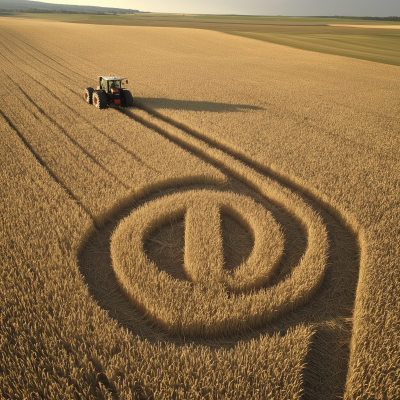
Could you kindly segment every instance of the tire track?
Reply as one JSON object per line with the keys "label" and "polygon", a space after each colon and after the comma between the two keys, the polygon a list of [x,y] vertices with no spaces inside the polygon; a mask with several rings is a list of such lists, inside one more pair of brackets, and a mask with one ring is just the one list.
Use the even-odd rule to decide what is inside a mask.
{"label": "tire track", "polygon": [[[35,155],[42,160],[42,164],[50,171],[52,176],[57,176],[57,181],[62,182],[64,187],[68,187],[68,192],[74,194],[73,198],[78,199],[80,204],[85,204],[84,208],[94,220],[95,225],[101,224],[110,211],[110,205],[106,204],[109,200],[112,193],[114,198],[112,202],[112,207],[122,206],[126,196],[130,194],[131,190],[127,190],[117,179],[86,154],[70,139],[55,121],[51,121],[46,113],[38,107],[36,103],[29,95],[26,91],[20,91],[16,85],[15,92],[16,96],[10,98],[11,102],[4,101],[3,110],[15,127],[29,144],[29,148],[35,150]],[[92,185],[92,193],[87,191],[86,185]],[[9,90],[4,96],[10,96]],[[15,106],[21,109],[16,111]],[[4,108],[9,109],[7,112]]]}
{"label": "tire track", "polygon": [[[146,168],[150,169],[157,173],[162,174],[162,171],[155,168],[147,163],[140,157],[121,143],[117,141],[111,136],[104,131],[99,128],[90,120],[81,115],[78,111],[66,103],[51,90],[45,86],[44,86],[32,75],[24,71],[19,67],[11,62],[3,56],[6,61],[10,63],[16,68],[23,74],[27,76],[32,80],[39,85],[53,98],[59,102],[65,107],[71,111],[75,115],[79,115],[79,117],[89,125],[93,127],[94,130],[117,146],[122,150],[128,154],[135,160]],[[66,86],[62,87],[74,95],[81,100],[82,96],[80,93]],[[32,66],[31,67],[41,75],[44,75],[43,72]],[[59,83],[53,80],[53,78],[46,75],[46,79],[49,80],[49,79],[59,85]],[[23,63],[23,59],[14,53],[13,56],[17,58]],[[18,83],[14,81],[14,82],[21,90],[21,87]]]}
{"label": "tire track", "polygon": [[[307,366],[304,376],[305,398],[327,398],[324,389],[328,387],[332,388],[331,398],[343,396],[349,355],[349,347],[351,332],[351,320],[360,263],[360,247],[358,235],[351,227],[350,222],[328,203],[322,200],[300,185],[261,166],[239,153],[203,136],[197,132],[165,117],[154,111],[144,110],[139,105],[139,109],[118,109],[121,113],[155,131],[172,142],[217,168],[230,177],[236,190],[241,186],[240,191],[245,186],[244,192],[260,201],[259,197],[266,197],[252,183],[236,171],[238,165],[250,169],[263,176],[269,176],[300,197],[321,216],[328,233],[330,248],[328,263],[329,267],[321,287],[309,302],[274,323],[247,335],[236,338],[198,342],[210,347],[231,346],[241,340],[248,340],[260,334],[270,334],[274,332],[286,333],[291,326],[303,323],[312,325],[316,330],[313,344],[307,359]],[[109,250],[110,237],[120,221],[139,206],[153,199],[164,196],[166,192],[183,191],[190,189],[185,186],[161,193],[154,193],[139,201],[122,213],[115,215],[112,221],[85,244],[79,258],[79,264],[89,286],[89,290],[102,307],[106,309],[125,327],[147,340],[171,342],[181,345],[197,342],[173,338],[161,332],[149,323],[134,309],[120,289],[114,273],[109,269],[112,262]],[[93,252],[101,252],[101,257],[107,265],[100,269],[108,281],[113,281],[112,286],[113,296],[107,298],[103,292],[93,286],[99,286],[99,276],[93,277],[93,270],[99,272],[89,259]],[[292,222],[300,224],[300,228],[303,232],[307,229],[292,215]],[[331,327],[329,321],[321,319],[321,315],[337,322]],[[282,212],[282,205],[272,202],[274,207]],[[272,284],[276,284],[285,277],[283,273]],[[335,298],[334,310],[330,310],[332,303],[332,297]],[[341,343],[339,349],[335,343]]]}
{"label": "tire track", "polygon": [[[13,39],[23,43],[26,46],[34,51],[39,53],[50,60],[51,61],[57,64],[63,68],[64,69],[70,70],[74,71],[75,74],[81,76],[81,77],[86,79],[88,77],[75,70],[71,64],[69,64],[68,68],[63,64],[59,62],[55,59],[50,57],[49,55],[35,47],[34,47],[19,37],[13,36]],[[40,62],[44,64],[49,67],[51,67],[49,65],[44,63],[40,59]],[[30,52],[30,55],[39,61],[39,59],[35,58]],[[65,62],[65,60],[62,61]],[[4,35],[4,30],[3,33]]]}
{"label": "tire track", "polygon": [[[351,231],[354,236],[358,237],[357,229],[351,218],[341,213],[327,201],[322,198],[306,187],[300,182],[298,182],[284,175],[278,171],[267,167],[237,150],[215,139],[206,136],[186,125],[165,116],[155,110],[147,108],[139,102],[135,102],[135,107],[147,114],[145,118],[131,109],[121,109],[119,110],[130,118],[147,126],[166,136],[180,146],[186,146],[188,150],[199,154],[199,156],[206,157],[210,163],[216,162],[208,154],[208,152],[203,150],[204,145],[214,147],[220,151],[227,154],[234,160],[238,160],[249,168],[254,170],[261,174],[270,176],[281,184],[293,190],[298,192],[304,197],[311,199],[326,211],[332,214]],[[177,131],[184,132],[188,137],[197,139],[198,143],[194,146],[181,136],[177,137],[164,129],[160,128],[159,124],[152,122],[152,120],[164,123],[170,126]],[[218,164],[220,168],[226,168],[223,163]],[[360,241],[358,239],[358,247],[361,249]]]}
{"label": "tire track", "polygon": [[[101,136],[117,149],[138,164],[143,170],[152,171],[159,175],[157,187],[161,189],[166,186],[162,181],[162,177],[166,178],[163,172],[146,163],[142,158],[138,156],[121,143],[102,130],[98,128],[87,118],[81,116],[79,112],[66,103],[48,87],[42,85],[35,77],[44,73],[35,68],[29,72],[18,65],[13,64],[13,60],[5,59],[6,63],[10,64],[11,68],[16,68],[19,75],[26,76],[28,81],[36,82],[50,97],[58,102],[74,115],[79,115],[82,121],[86,121],[88,125],[99,135],[99,141]],[[39,115],[46,119],[59,129],[67,139],[93,162],[112,177],[124,187],[130,189],[131,194],[126,198],[121,199],[121,207],[132,198],[136,198],[139,193],[134,193],[135,189],[131,184],[122,182],[105,164],[99,163],[96,156],[89,149],[85,147],[85,143],[81,143],[75,139],[58,123],[56,119],[50,116],[48,112],[38,105],[32,97],[14,80],[14,82],[24,96],[28,103],[32,105],[35,109],[39,111]],[[176,184],[181,184],[188,181],[188,177],[184,176],[176,179]],[[79,94],[79,101],[82,105],[81,109],[85,110],[88,105],[82,101],[82,96]],[[194,179],[200,183],[202,183],[210,178],[205,179],[200,176]],[[14,63],[18,60],[23,61],[19,55],[12,54],[15,58]],[[147,190],[148,183],[142,188],[138,191]],[[67,89],[73,96],[76,92],[67,88]],[[55,82],[50,76],[45,79]],[[36,113],[30,113],[37,120]],[[9,74],[5,73],[8,78],[12,80]],[[108,218],[108,214],[100,218]],[[97,226],[98,224],[95,220]]]}
{"label": "tire track", "polygon": [[[264,175],[271,176],[280,183],[297,193],[314,207],[321,208],[323,213],[331,214],[345,225],[345,230],[353,242],[352,249],[355,270],[354,270],[351,278],[352,284],[347,295],[351,296],[351,300],[347,306],[349,311],[347,317],[351,320],[351,312],[354,306],[355,295],[359,269],[361,248],[360,240],[351,223],[346,217],[342,215],[328,203],[317,197],[303,186],[281,175],[275,171],[269,170],[240,153],[223,145],[216,140],[210,139],[188,127],[162,115],[153,110],[146,110],[139,106],[144,112],[144,116],[130,110],[121,110],[124,114],[164,135],[177,144],[205,160],[226,173],[244,182],[242,177],[230,167],[238,162]],[[336,370],[333,362],[330,368],[325,368],[324,364],[329,363],[326,359],[321,362],[313,355],[322,349],[326,350],[332,338],[329,333],[320,327],[317,331],[314,340],[314,348],[310,352],[307,360],[311,368],[306,369],[305,380],[306,397],[317,398],[327,397],[324,388],[331,386],[332,390],[332,398],[336,396],[343,396],[345,384],[347,367],[349,356],[349,347],[344,352],[342,363],[345,367],[340,371]],[[227,164],[226,160],[217,160],[214,153],[210,152],[209,148],[215,148],[228,155],[228,159],[231,165]],[[329,381],[335,373],[338,378],[335,385],[325,385],[317,386],[322,382]],[[351,328],[347,324],[347,346],[349,346]],[[335,242],[335,235],[330,234],[330,243]],[[333,264],[331,256],[328,262]],[[160,126],[159,121],[162,121],[164,126]],[[324,224],[328,227],[332,222]],[[252,186],[247,180],[246,184]],[[318,392],[318,387],[322,389]]]}
{"label": "tire track", "polygon": [[[61,75],[66,79],[71,80],[71,77],[63,73],[44,62],[33,55],[29,53],[28,53],[30,57],[31,57],[38,62],[44,65],[53,71]],[[23,48],[19,45],[14,42],[14,46],[15,45],[23,52],[25,52]],[[14,52],[14,50],[8,48],[8,53],[9,51],[12,55]],[[3,44],[3,46],[6,47],[8,47]],[[13,42],[12,38],[10,41]],[[8,36],[9,39],[9,35],[5,35]]]}
{"label": "tire track", "polygon": [[89,152],[74,139],[57,121],[45,112],[43,108],[42,108],[23,90],[19,84],[14,81],[7,75],[9,79],[13,82],[32,105],[32,106],[36,108],[43,117],[47,119],[59,129],[74,145],[78,148],[90,159],[107,173],[111,176],[121,185],[126,189],[130,188],[123,182],[111,171],[107,167],[101,163]]}
{"label": "tire track", "polygon": [[0,114],[21,140],[25,146],[33,155],[37,161],[49,174],[56,183],[64,189],[68,196],[76,202],[94,222],[94,217],[91,213],[83,204],[69,189],[68,187],[64,185],[62,181],[58,179],[58,178],[53,172],[45,163],[43,159],[39,155],[26,140],[23,134],[17,128],[7,116],[3,113],[0,108]]}
{"label": "tire track", "polygon": [[[134,110],[120,110],[128,117],[154,130],[164,137],[193,154],[241,181],[243,177],[235,172],[231,165],[222,159],[216,159],[208,152],[208,148],[215,148],[219,151],[228,155],[229,160],[240,163],[262,175],[271,176],[282,185],[290,188],[290,190],[296,192],[314,208],[321,208],[325,224],[329,234],[332,243],[337,235],[333,230],[339,229],[339,236],[347,234],[351,243],[351,250],[358,273],[360,247],[357,235],[346,216],[342,215],[329,204],[299,184],[281,175],[276,171],[271,171],[240,153],[211,139],[206,137],[186,126],[170,119],[153,110],[147,110],[148,114],[144,116]],[[329,373],[324,372],[321,376],[321,371],[317,370],[322,366],[315,361],[315,354],[321,353],[321,346],[329,345],[329,332],[322,326],[318,326],[314,346],[311,350],[305,375],[306,395],[310,397],[318,398],[315,392],[315,382],[319,380],[325,381],[329,379],[329,375],[334,375],[332,367]],[[270,327],[258,330],[255,335],[262,333],[270,333],[274,331],[286,332],[289,326],[294,325],[290,317]],[[318,323],[317,313],[313,306],[307,305],[296,312],[303,321],[313,321]],[[328,286],[326,280],[320,291],[314,297],[313,303],[321,299],[321,292],[325,291]],[[23,137],[16,131],[26,145],[44,167],[48,169],[41,159],[37,157]],[[342,318],[351,317],[351,305],[348,304],[350,311],[342,312]],[[335,217],[345,226],[342,233],[336,224]],[[226,341],[218,343],[208,343],[209,346],[221,346],[226,345]],[[140,202],[136,203],[134,207],[149,200],[154,197],[147,197]],[[5,115],[0,111],[10,126],[15,130],[15,128]],[[354,287],[357,280],[357,273],[352,277]],[[161,335],[162,340],[173,341],[175,340]],[[336,394],[342,395],[344,390],[336,390]],[[52,96],[62,102],[58,97],[48,90]],[[234,340],[235,344],[239,340],[248,339],[243,337]],[[333,263],[333,255],[330,255],[329,263]],[[78,96],[78,91],[67,89]],[[180,130],[182,134],[176,136],[176,130]],[[332,349],[330,353],[334,356],[336,349]],[[77,112],[66,105],[73,113]],[[184,341],[180,344],[185,345],[189,341]],[[342,386],[345,378],[341,376]],[[168,124],[169,128],[165,128],[164,124]],[[185,190],[184,186],[179,190]],[[121,216],[113,216],[119,219]],[[346,357],[348,360],[348,348]],[[355,291],[350,288],[350,292]],[[120,321],[124,326],[124,321]],[[60,73],[61,77],[65,75]]]}

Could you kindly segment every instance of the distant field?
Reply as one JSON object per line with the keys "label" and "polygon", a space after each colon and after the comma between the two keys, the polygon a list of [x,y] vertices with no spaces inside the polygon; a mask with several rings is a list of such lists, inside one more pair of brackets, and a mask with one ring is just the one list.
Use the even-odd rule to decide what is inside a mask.
{"label": "distant field", "polygon": [[[381,31],[375,35],[369,33],[365,34],[341,34],[339,26],[332,29],[337,29],[337,33],[333,31],[329,33],[283,33],[279,32],[269,33],[243,32],[229,32],[237,35],[293,47],[301,49],[356,58],[371,61],[395,65],[400,65],[400,32],[385,34],[385,29],[380,28]],[[366,30],[365,28],[352,28],[355,30],[359,29]]]}
{"label": "distant field", "polygon": [[11,14],[20,18],[43,19],[75,23],[112,25],[135,26],[177,27],[215,30],[250,38],[323,53],[339,55],[394,65],[400,65],[400,30],[396,29],[400,26],[400,22],[384,21],[375,21],[346,18],[290,17],[235,16],[168,14],[145,13],[130,15],[90,15],[58,14]]}

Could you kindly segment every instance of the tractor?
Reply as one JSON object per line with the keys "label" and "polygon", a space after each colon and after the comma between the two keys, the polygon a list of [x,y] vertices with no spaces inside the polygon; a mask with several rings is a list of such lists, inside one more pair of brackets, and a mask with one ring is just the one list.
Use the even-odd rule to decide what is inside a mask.
{"label": "tractor", "polygon": [[[122,88],[123,83],[121,78],[114,76],[99,76],[99,84],[96,90],[88,86],[85,90],[84,98],[88,104],[92,104],[99,109],[104,109],[112,105],[116,106],[129,107],[133,107],[133,98],[131,93],[129,90]],[[125,84],[128,84],[128,80],[126,80]]]}

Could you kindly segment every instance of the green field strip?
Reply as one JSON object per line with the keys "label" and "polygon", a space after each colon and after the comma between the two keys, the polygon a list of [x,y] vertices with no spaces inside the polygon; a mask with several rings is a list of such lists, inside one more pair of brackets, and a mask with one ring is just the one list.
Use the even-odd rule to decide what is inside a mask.
{"label": "green field strip", "polygon": [[227,33],[268,42],[316,52],[324,53],[343,56],[394,65],[400,66],[400,32],[397,34],[362,35],[318,34],[296,34],[274,33],[234,32],[225,32]]}

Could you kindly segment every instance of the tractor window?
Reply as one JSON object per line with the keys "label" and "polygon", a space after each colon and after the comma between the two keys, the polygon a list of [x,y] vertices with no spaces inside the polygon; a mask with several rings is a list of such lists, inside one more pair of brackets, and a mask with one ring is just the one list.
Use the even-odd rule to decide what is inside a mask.
{"label": "tractor window", "polygon": [[121,87],[121,81],[111,81],[111,88],[113,88],[120,89]]}
{"label": "tractor window", "polygon": [[102,81],[102,85],[103,89],[107,92],[108,91],[107,84],[108,83],[107,80],[103,79]]}

